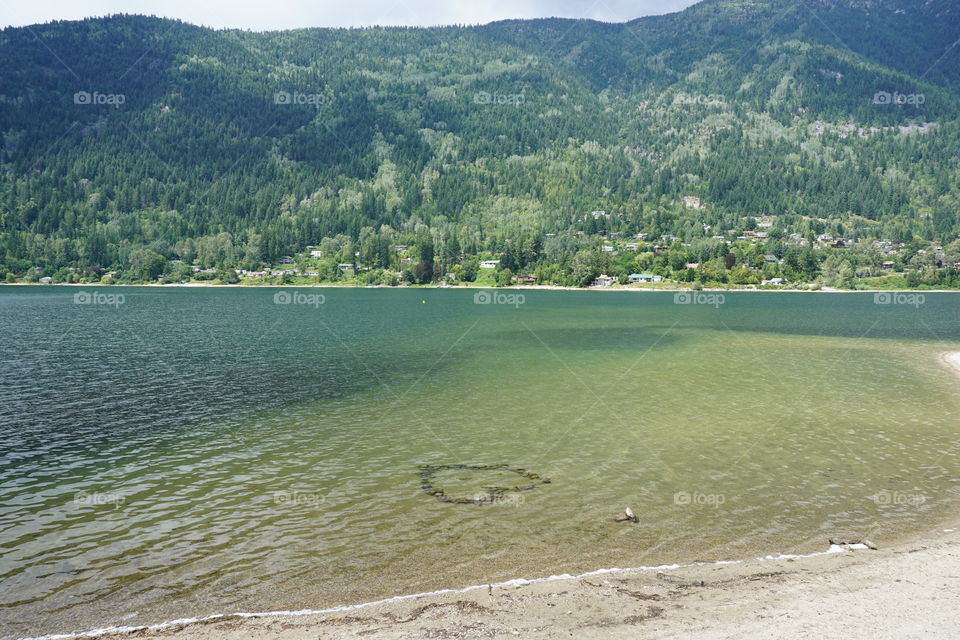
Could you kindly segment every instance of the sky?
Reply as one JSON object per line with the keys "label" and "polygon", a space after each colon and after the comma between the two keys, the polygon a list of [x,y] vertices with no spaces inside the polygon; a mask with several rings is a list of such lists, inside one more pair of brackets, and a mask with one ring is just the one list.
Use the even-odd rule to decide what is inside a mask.
{"label": "sky", "polygon": [[147,14],[180,19],[194,24],[220,28],[238,28],[256,30],[270,30],[309,27],[336,27],[382,25],[415,25],[480,24],[507,18],[568,17],[592,19],[611,22],[624,22],[642,16],[674,12],[694,4],[694,0],[267,0],[0,0],[0,26],[31,25],[57,19],[68,20],[119,13]]}

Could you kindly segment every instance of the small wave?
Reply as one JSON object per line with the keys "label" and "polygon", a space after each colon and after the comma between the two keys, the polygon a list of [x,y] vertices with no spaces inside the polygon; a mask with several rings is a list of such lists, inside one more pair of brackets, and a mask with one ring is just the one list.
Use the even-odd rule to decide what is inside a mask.
{"label": "small wave", "polygon": [[150,625],[107,627],[88,631],[45,635],[25,638],[20,640],[67,640],[143,632],[158,632],[174,627],[221,619],[318,615],[350,611],[377,605],[439,595],[465,593],[483,588],[525,586],[539,583],[577,579],[612,573],[631,571],[660,571],[702,566],[739,564],[752,561],[770,561],[809,558],[844,552],[848,549],[868,549],[864,544],[853,544],[846,547],[831,545],[828,550],[804,555],[784,554],[769,555],[745,560],[724,560],[712,562],[699,562],[684,564],[669,564],[628,568],[603,568],[575,575],[563,574],[531,579],[517,578],[501,582],[476,585],[460,588],[450,588],[413,594],[399,595],[374,601],[322,609],[284,610],[261,612],[241,612],[214,614],[205,616],[177,619]]}

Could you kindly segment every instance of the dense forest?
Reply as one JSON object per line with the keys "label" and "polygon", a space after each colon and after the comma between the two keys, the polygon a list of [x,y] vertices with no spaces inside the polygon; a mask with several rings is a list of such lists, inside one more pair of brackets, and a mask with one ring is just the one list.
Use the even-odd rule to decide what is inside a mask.
{"label": "dense forest", "polygon": [[909,286],[960,286],[960,7],[950,0],[708,0],[679,13],[618,24],[552,19],[431,28],[307,29],[266,33],[201,28],[173,20],[127,15],[4,29],[0,40],[0,280],[69,282],[343,280],[379,284],[475,281],[481,260],[500,260],[486,278],[502,286],[525,274],[535,282],[585,286],[603,272],[623,282],[634,272],[651,272],[679,282],[750,284],[772,279],[850,286],[887,275]]}

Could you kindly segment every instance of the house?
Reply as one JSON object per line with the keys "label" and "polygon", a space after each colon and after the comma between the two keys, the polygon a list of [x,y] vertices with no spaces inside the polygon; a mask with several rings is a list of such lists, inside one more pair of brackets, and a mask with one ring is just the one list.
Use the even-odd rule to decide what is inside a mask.
{"label": "house", "polygon": [[625,249],[627,250],[631,250],[635,251],[639,249],[639,244],[637,243],[629,243],[625,245]]}
{"label": "house", "polygon": [[495,269],[499,264],[501,260],[486,260],[479,263],[479,268],[488,269]]}
{"label": "house", "polygon": [[408,250],[408,246],[406,245],[396,245],[395,247],[395,251],[398,252],[404,252]]}
{"label": "house", "polygon": [[591,214],[592,215],[594,219],[605,218],[606,218],[608,214],[604,211],[600,210],[598,211],[592,211]]}
{"label": "house", "polygon": [[403,264],[409,264],[413,262],[413,258],[406,257],[400,259],[400,263]]}
{"label": "house", "polygon": [[323,253],[321,250],[311,250],[309,254],[311,258],[318,258],[322,257]]}
{"label": "house", "polygon": [[536,277],[530,274],[521,275],[516,278],[516,282],[519,284],[535,284],[537,280]]}
{"label": "house", "polygon": [[784,278],[772,278],[768,280],[762,280],[760,285],[775,285],[779,286],[785,284]]}
{"label": "house", "polygon": [[893,261],[884,261],[881,266],[885,269],[892,269],[895,267],[896,263]]}
{"label": "house", "polygon": [[615,250],[613,246],[605,245],[604,244],[601,248],[602,252],[606,252],[611,253]]}
{"label": "house", "polygon": [[616,279],[612,277],[605,274],[602,274],[593,281],[591,286],[598,287],[608,287],[615,283]]}
{"label": "house", "polygon": [[52,277],[46,276],[48,277],[43,277],[39,278],[39,282],[44,284],[48,284],[52,282]]}
{"label": "house", "polygon": [[763,256],[766,263],[777,264],[781,261],[775,255],[771,254],[767,254]]}
{"label": "house", "polygon": [[281,256],[279,262],[281,264],[292,264],[294,261],[292,257],[290,256]]}
{"label": "house", "polygon": [[659,282],[663,279],[660,275],[648,274],[630,274],[628,278],[628,282],[632,283],[647,282]]}
{"label": "house", "polygon": [[338,264],[338,268],[342,271],[344,271],[353,270],[355,266],[354,264],[342,263],[343,264]]}
{"label": "house", "polygon": [[699,263],[686,263],[685,266],[686,269],[697,269],[701,266],[700,265]]}

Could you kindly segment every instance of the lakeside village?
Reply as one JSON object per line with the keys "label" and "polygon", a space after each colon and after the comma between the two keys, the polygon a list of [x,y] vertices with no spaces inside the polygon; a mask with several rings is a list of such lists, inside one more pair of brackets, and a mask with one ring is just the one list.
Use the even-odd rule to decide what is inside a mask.
{"label": "lakeside village", "polygon": [[[704,223],[702,236],[686,242],[672,235],[626,234],[602,231],[592,234],[572,230],[561,233],[528,234],[499,241],[504,250],[466,254],[455,239],[446,241],[425,226],[410,232],[364,229],[358,241],[345,236],[323,239],[321,243],[279,258],[276,263],[236,269],[223,258],[198,265],[145,250],[131,252],[126,269],[91,269],[63,268],[48,276],[36,267],[24,274],[6,273],[5,283],[190,284],[397,286],[552,286],[608,288],[744,288],[817,290],[823,287],[846,289],[915,289],[960,288],[960,239],[947,244],[918,240],[862,239],[786,232],[770,217],[745,217],[743,228],[714,231]],[[592,211],[583,218],[601,220],[609,215],[605,211]]]}

